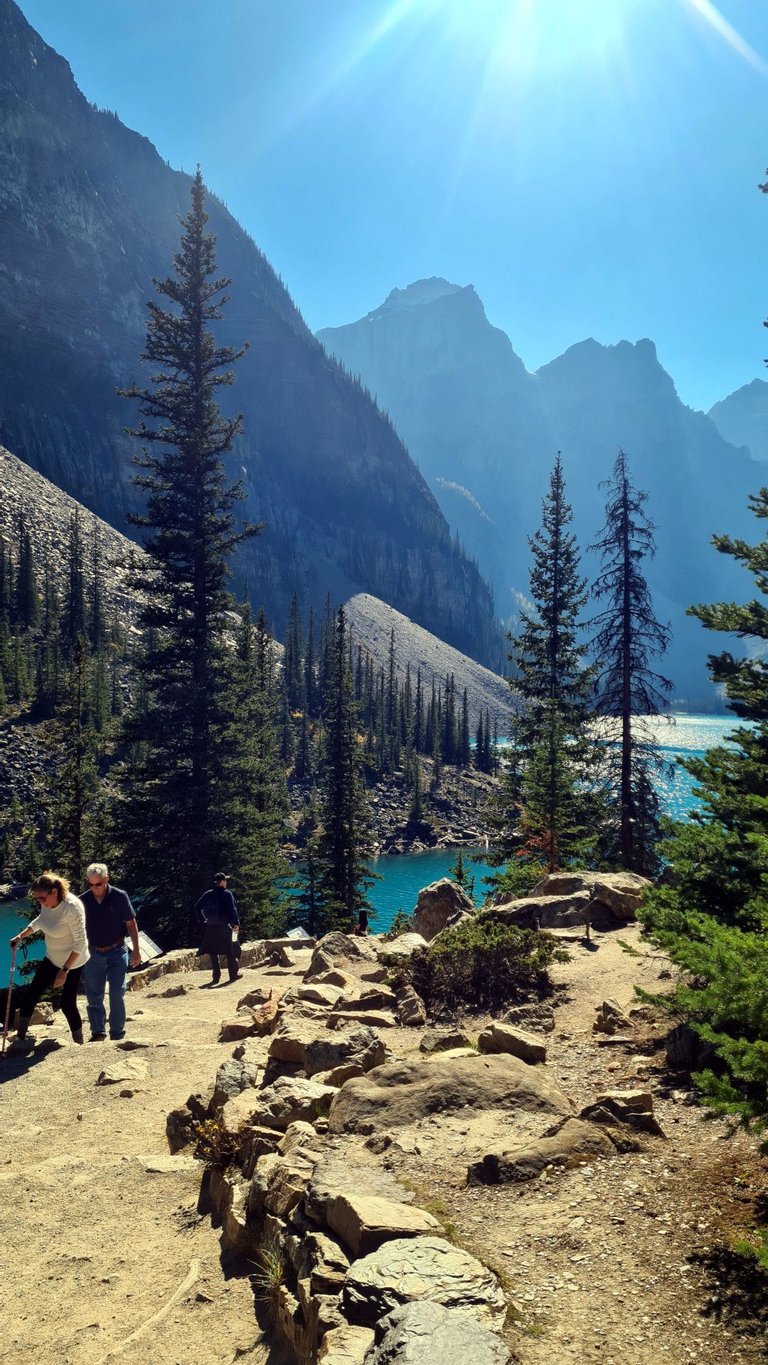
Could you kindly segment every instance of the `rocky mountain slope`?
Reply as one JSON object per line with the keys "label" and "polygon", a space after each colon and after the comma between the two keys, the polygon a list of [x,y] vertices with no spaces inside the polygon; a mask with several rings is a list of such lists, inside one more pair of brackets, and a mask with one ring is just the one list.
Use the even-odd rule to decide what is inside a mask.
{"label": "rocky mountain slope", "polygon": [[[78,516],[84,553],[83,570],[86,583],[90,585],[93,569],[93,545],[97,544],[104,581],[106,610],[117,611],[125,628],[133,632],[137,604],[126,582],[128,560],[143,553],[140,547],[11,453],[0,446],[0,535],[14,554],[21,516],[30,534],[36,564],[41,571],[46,562],[64,565],[73,517]],[[453,673],[460,697],[466,687],[473,729],[480,713],[488,711],[502,736],[513,697],[505,680],[423,629],[381,601],[367,594],[357,594],[345,604],[354,645],[361,644],[377,666],[388,666],[390,632],[395,629],[397,669],[402,678],[408,665],[414,680],[420,668],[425,688]],[[45,771],[44,725],[19,724],[13,715],[0,724],[0,787],[26,801],[35,800],[36,784],[43,780]],[[435,836],[450,845],[466,842],[466,831],[476,828],[480,810],[486,806],[492,780],[474,772],[445,771],[440,796],[434,803]],[[383,847],[400,846],[398,833],[411,795],[408,785],[391,778],[371,796],[376,835]],[[283,646],[275,645],[279,656]]]}
{"label": "rocky mountain slope", "polygon": [[765,380],[755,379],[714,405],[708,415],[724,439],[733,445],[747,447],[754,458],[761,461],[768,461],[768,384]]}
{"label": "rocky mountain slope", "polygon": [[513,695],[505,679],[454,649],[386,604],[368,594],[356,594],[346,604],[346,612],[355,643],[360,643],[378,667],[388,668],[391,633],[395,635],[395,667],[401,683],[405,676],[406,666],[410,666],[412,683],[420,669],[423,684],[429,689],[433,680],[441,684],[449,674],[453,676],[459,703],[465,688],[467,692],[471,727],[475,729],[480,713],[490,712],[491,724],[497,722],[499,735],[507,734],[507,721],[513,702]]}
{"label": "rocky mountain slope", "polygon": [[[168,275],[179,234],[179,217],[188,210],[190,178],[166,165],[146,138],[124,127],[115,115],[94,108],[77,88],[67,62],[40,39],[12,0],[0,0],[0,442],[119,529],[135,495],[130,483],[132,444],[122,431],[136,413],[115,395],[116,386],[144,379],[140,362],[152,278]],[[369,397],[317,343],[263,255],[222,204],[211,198],[208,205],[221,271],[232,278],[231,300],[218,333],[222,343],[250,346],[226,400],[245,415],[244,432],[232,459],[232,472],[243,479],[247,495],[243,513],[268,527],[239,557],[238,573],[281,632],[292,592],[319,607],[327,593],[337,602],[360,590],[372,592],[475,657],[498,664],[500,652],[490,595],[476,568],[453,543],[439,507],[394,430]]]}
{"label": "rocky mountain slope", "polygon": [[746,498],[761,482],[760,468],[745,451],[728,444],[711,419],[682,405],[649,340],[604,347],[592,339],[580,343],[534,374],[528,373],[506,334],[490,325],[475,290],[436,279],[393,291],[383,305],[356,323],[318,333],[326,348],[363,379],[392,418],[430,482],[445,513],[492,582],[500,615],[514,614],[518,594],[527,592],[529,560],[527,538],[540,523],[540,506],[557,449],[562,452],[568,492],[582,546],[593,542],[603,522],[603,494],[597,485],[609,475],[619,445],[628,452],[635,483],[649,493],[648,510],[657,527],[658,555],[647,567],[658,616],[672,621],[675,640],[663,668],[674,679],[677,696],[696,702],[711,697],[704,664],[710,644],[700,626],[683,615],[688,604],[740,591],[738,573],[710,548],[714,531],[752,534]]}

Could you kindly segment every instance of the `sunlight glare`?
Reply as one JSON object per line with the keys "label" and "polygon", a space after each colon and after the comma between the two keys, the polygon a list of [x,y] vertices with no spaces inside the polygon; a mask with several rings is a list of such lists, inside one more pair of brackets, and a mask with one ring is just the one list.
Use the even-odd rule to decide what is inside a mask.
{"label": "sunlight glare", "polygon": [[686,0],[687,4],[740,56],[751,66],[762,75],[768,75],[768,63],[757,53],[725,18],[712,0]]}

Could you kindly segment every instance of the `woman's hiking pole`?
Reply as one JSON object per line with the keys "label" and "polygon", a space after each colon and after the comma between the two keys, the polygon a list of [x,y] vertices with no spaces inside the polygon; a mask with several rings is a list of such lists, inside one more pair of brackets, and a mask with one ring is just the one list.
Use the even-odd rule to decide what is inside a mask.
{"label": "woman's hiking pole", "polygon": [[7,1038],[9,1030],[9,1025],[11,1006],[12,991],[15,969],[15,963],[17,946],[14,942],[11,947],[11,958],[9,982],[4,1024],[2,1039],[2,1045],[0,1049],[0,1059],[4,1059]]}

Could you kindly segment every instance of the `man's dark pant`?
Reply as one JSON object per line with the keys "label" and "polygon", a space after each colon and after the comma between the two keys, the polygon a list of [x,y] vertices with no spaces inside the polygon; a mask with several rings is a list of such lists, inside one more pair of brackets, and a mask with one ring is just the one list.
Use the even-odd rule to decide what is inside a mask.
{"label": "man's dark pant", "polygon": [[[44,992],[50,988],[56,976],[61,969],[46,957],[40,962],[30,983],[21,989],[19,1001],[20,1018],[29,1018]],[[83,966],[69,970],[61,993],[61,1008],[73,1034],[82,1029],[82,1021],[77,1004],[77,997],[83,970]]]}
{"label": "man's dark pant", "polygon": [[208,954],[211,958],[212,968],[212,980],[215,984],[220,980],[221,972],[219,960],[220,956],[226,956],[230,982],[238,975],[238,958],[237,945],[233,940],[231,926],[226,924],[207,924],[205,928],[199,951],[200,955]]}

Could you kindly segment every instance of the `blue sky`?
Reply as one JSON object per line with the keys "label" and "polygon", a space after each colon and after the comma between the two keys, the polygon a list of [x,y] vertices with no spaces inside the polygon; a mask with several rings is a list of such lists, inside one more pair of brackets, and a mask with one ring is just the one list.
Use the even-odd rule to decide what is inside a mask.
{"label": "blue sky", "polygon": [[530,370],[589,335],[606,344],[650,336],[685,402],[702,409],[765,371],[768,338],[761,324],[768,311],[768,198],[756,190],[768,163],[768,0],[523,0],[215,0],[20,0],[27,19],[68,61],[85,96],[147,136],[170,163],[191,171],[199,160],[206,180],[265,251],[313,329],[350,322],[377,306],[391,289],[432,274],[477,287],[491,322],[503,328]]}

